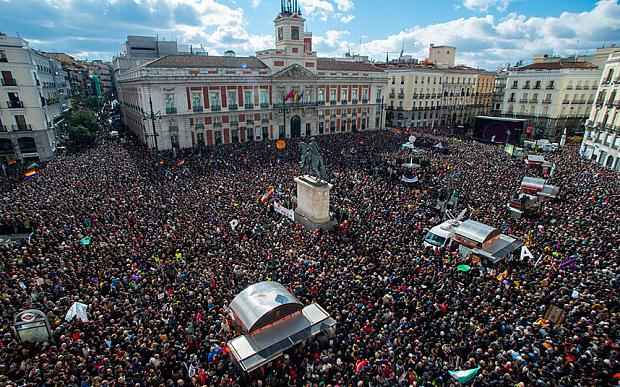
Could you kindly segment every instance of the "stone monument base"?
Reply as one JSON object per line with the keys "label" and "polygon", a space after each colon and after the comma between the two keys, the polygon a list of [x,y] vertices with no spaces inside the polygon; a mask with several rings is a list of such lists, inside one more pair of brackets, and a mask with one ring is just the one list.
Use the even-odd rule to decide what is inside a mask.
{"label": "stone monument base", "polygon": [[297,184],[297,207],[295,210],[295,221],[312,230],[319,228],[324,229],[332,228],[337,223],[330,219],[329,210],[330,189],[334,186],[323,181],[318,181],[313,177],[308,175],[304,175],[295,178],[294,180]]}

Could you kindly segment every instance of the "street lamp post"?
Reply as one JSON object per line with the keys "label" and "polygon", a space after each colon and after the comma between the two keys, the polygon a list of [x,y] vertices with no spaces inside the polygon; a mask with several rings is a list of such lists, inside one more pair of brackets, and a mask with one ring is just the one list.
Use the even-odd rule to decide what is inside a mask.
{"label": "street lamp post", "polygon": [[384,100],[384,96],[381,97],[381,101],[380,112],[381,110],[380,117],[380,121],[379,130],[381,130],[382,125],[383,127],[383,122]]}
{"label": "street lamp post", "polygon": [[[155,152],[159,152],[157,137],[159,136],[157,132],[155,124],[155,120],[157,119],[161,120],[162,119],[160,111],[154,113],[152,99],[150,95],[149,97],[149,101],[150,113],[148,116],[143,114],[143,120],[145,121],[149,119],[150,119],[153,127],[153,133],[152,135],[154,139],[154,144]],[[144,136],[149,136],[146,132]]]}
{"label": "street lamp post", "polygon": [[279,115],[283,115],[284,136],[285,138],[286,136],[286,114],[291,112],[290,106],[286,104],[286,100],[284,96],[283,98],[281,107],[277,107],[276,110],[276,114]]}

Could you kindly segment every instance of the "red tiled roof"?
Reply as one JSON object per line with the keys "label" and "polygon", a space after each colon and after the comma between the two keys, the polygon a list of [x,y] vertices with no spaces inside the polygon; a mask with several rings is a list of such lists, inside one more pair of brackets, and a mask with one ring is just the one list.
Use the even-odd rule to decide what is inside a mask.
{"label": "red tiled roof", "polygon": [[244,68],[255,69],[266,69],[267,67],[264,63],[255,57],[237,57],[215,56],[183,55],[169,55],[146,64],[146,67],[155,68],[233,68],[240,69]]}
{"label": "red tiled roof", "polygon": [[317,58],[317,70],[327,70],[350,71],[375,72],[383,72],[383,70],[371,64],[363,62],[358,62],[338,61],[333,59],[321,58]]}
{"label": "red tiled roof", "polygon": [[558,62],[538,63],[531,64],[520,68],[518,70],[549,70],[572,69],[594,69],[598,68],[598,67],[589,62],[567,62],[562,61]]}

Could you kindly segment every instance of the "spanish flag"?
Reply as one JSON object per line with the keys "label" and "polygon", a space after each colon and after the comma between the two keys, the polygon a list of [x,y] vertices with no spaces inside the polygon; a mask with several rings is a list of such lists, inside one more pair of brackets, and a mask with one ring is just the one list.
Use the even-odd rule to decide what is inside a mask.
{"label": "spanish flag", "polygon": [[35,169],[30,169],[25,172],[25,177],[29,178],[35,176],[37,172],[36,171]]}
{"label": "spanish flag", "polygon": [[295,92],[296,91],[292,90],[286,95],[285,100],[286,101],[294,97],[295,93]]}
{"label": "spanish flag", "polygon": [[273,187],[269,187],[269,188],[263,195],[260,200],[261,200],[261,203],[263,203],[267,202],[270,198],[274,196],[274,191]]}

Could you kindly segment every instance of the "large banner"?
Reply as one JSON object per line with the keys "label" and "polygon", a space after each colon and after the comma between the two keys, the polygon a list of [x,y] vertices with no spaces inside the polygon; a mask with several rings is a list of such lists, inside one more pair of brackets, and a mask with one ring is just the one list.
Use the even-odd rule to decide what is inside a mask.
{"label": "large banner", "polygon": [[294,221],[294,210],[290,209],[287,208],[281,205],[277,202],[274,202],[274,207],[275,211],[285,216],[291,220],[292,221]]}

